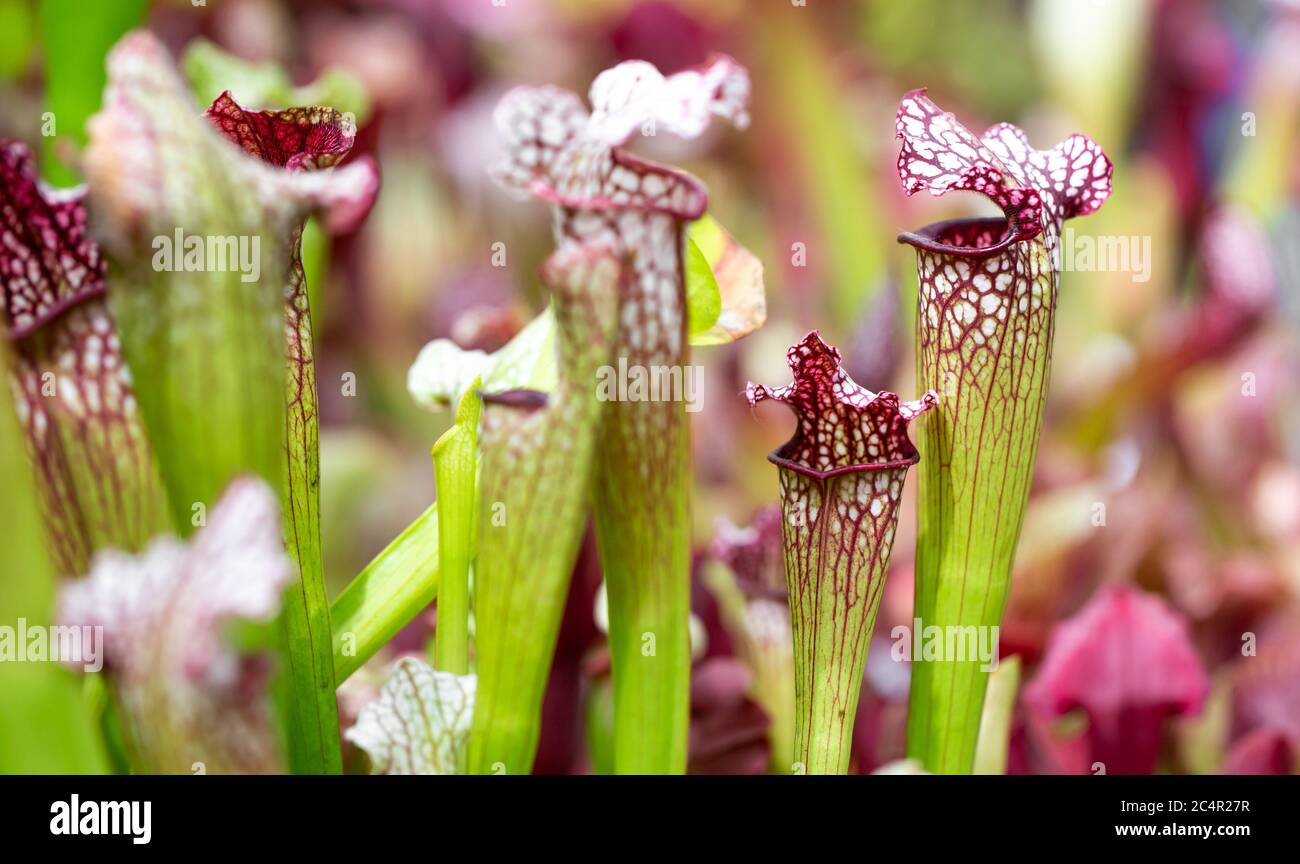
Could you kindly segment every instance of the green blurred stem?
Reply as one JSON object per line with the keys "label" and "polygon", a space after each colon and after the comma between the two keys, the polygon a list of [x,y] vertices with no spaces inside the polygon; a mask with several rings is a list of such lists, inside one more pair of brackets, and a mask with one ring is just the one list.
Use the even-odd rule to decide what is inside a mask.
{"label": "green blurred stem", "polygon": [[771,160],[793,171],[798,178],[795,188],[802,189],[815,224],[815,235],[796,238],[808,247],[809,264],[828,286],[826,312],[839,321],[854,321],[881,282],[886,267],[878,208],[863,203],[880,200],[849,120],[858,114],[842,99],[845,90],[832,55],[827,55],[805,10],[782,4],[765,4],[762,13],[755,12],[761,50],[768,73],[761,78],[771,89],[764,88],[771,105],[763,114],[779,125],[765,138],[778,143]]}
{"label": "green blurred stem", "polygon": [[973,774],[1005,775],[1009,745],[1009,738],[1020,677],[1020,657],[1012,657],[999,663],[990,676],[976,748]]}
{"label": "green blurred stem", "polygon": [[[615,769],[620,774],[678,774],[686,772],[690,671],[690,501],[691,487],[689,417],[685,401],[624,399],[608,394],[597,440],[592,501],[601,566],[606,583],[609,607],[609,642],[615,705]],[[666,214],[643,214],[648,237],[671,238],[671,243],[649,241],[631,253],[621,294],[622,309],[646,302],[656,310],[655,328],[642,321],[621,322],[610,361],[630,369],[668,368],[687,375],[690,361],[685,278],[685,225]],[[657,289],[665,255],[675,256],[676,292],[664,297]]]}
{"label": "green blurred stem", "polygon": [[[0,662],[0,773],[102,773],[107,767],[103,744],[98,735],[90,703],[83,695],[81,683],[59,664],[50,662]],[[23,617],[31,628],[50,623],[55,591],[54,571],[44,546],[40,518],[32,480],[32,472],[13,412],[13,401],[5,398],[0,405],[0,483],[5,491],[0,497],[0,524],[5,525],[5,542],[0,543],[0,622],[14,628]],[[0,346],[0,380],[7,380],[9,359],[6,349]]]}
{"label": "green blurred stem", "polygon": [[587,750],[593,774],[605,776],[614,774],[613,730],[614,726],[613,711],[613,687],[609,678],[606,674],[593,681],[587,693],[584,714]]}
{"label": "green blurred stem", "polygon": [[437,504],[433,504],[400,534],[350,583],[333,603],[331,611],[336,682],[340,685],[432,602],[437,594],[439,577],[439,526]]}
{"label": "green blurred stem", "polygon": [[469,671],[470,571],[474,531],[478,458],[478,425],[482,411],[482,400],[478,393],[482,381],[476,379],[460,401],[455,422],[435,444],[432,451],[437,489],[437,504],[440,528],[438,538],[441,577],[438,584],[435,641],[435,665],[439,670],[465,676]]}
{"label": "green blurred stem", "polygon": [[323,304],[324,292],[330,267],[330,241],[317,216],[311,216],[306,221],[301,236],[301,258],[306,278],[306,286],[312,327],[316,330],[322,330],[326,323],[326,311]]}
{"label": "green blurred stem", "polygon": [[1248,105],[1267,106],[1267,113],[1260,111],[1258,117],[1242,118],[1239,130],[1243,138],[1238,153],[1225,181],[1224,197],[1227,202],[1246,207],[1266,224],[1272,224],[1288,201],[1288,184],[1277,180],[1286,176],[1294,162],[1300,130],[1300,100],[1295,96],[1296,86],[1275,68],[1262,63],[1257,78],[1251,85]]}
{"label": "green blurred stem", "polygon": [[594,509],[601,564],[608,590],[609,631],[615,710],[615,770],[621,774],[682,774],[686,769],[690,662],[689,625],[689,495],[690,491],[689,438],[684,404],[674,402],[610,402],[598,446]]}
{"label": "green blurred stem", "polygon": [[[739,587],[734,574],[725,564],[714,561],[704,564],[702,580],[716,600],[723,622],[736,645],[737,653],[744,661],[753,675],[751,694],[769,716],[768,738],[771,752],[770,773],[785,774],[791,771],[794,751],[795,703],[795,678],[792,640],[789,631],[789,611],[786,601],[767,598],[748,599]],[[755,629],[751,622],[755,607],[761,604],[770,605],[770,613],[785,618],[785,633],[776,627],[770,632]]]}

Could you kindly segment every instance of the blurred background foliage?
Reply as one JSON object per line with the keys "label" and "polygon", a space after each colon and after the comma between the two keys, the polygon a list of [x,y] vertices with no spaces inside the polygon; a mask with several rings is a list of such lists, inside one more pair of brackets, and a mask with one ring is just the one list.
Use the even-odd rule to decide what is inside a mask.
{"label": "blurred background foliage", "polygon": [[[323,531],[328,584],[337,591],[433,499],[429,447],[450,420],[418,409],[405,392],[406,370],[425,341],[446,335],[469,347],[496,349],[542,306],[536,268],[552,247],[545,207],[511,200],[486,177],[496,149],[491,108],[509,86],[549,82],[581,91],[598,71],[624,58],[648,59],[671,73],[723,50],[749,67],[754,81],[751,130],[718,132],[698,143],[646,138],[634,150],[690,169],[709,185],[712,214],[766,264],[769,324],[739,344],[695,352],[704,370],[703,411],[692,415],[696,471],[695,542],[705,549],[721,516],[745,524],[756,507],[777,500],[777,474],[764,458],[793,425],[780,409],[750,412],[739,395],[746,381],[785,382],[785,348],[812,327],[844,350],[851,371],[865,386],[913,395],[914,254],[893,237],[928,222],[989,210],[976,197],[904,198],[895,171],[894,115],[901,93],[919,85],[976,131],[1003,119],[1019,123],[1043,149],[1077,131],[1092,135],[1115,161],[1114,197],[1098,215],[1071,224],[1076,235],[1149,238],[1149,279],[1127,271],[1063,273],[1048,416],[1003,639],[1003,654],[1021,654],[1029,680],[1054,628],[1109,582],[1129,582],[1161,595],[1188,621],[1215,688],[1216,709],[1184,722],[1168,746],[1170,770],[1219,770],[1243,734],[1276,727],[1300,746],[1300,347],[1300,7],[1297,3],[1199,0],[912,0],[908,2],[744,2],[732,0],[278,0],[40,0],[0,0],[0,135],[33,143],[52,185],[77,183],[85,119],[98,108],[105,50],[129,27],[146,24],[179,55],[198,38],[244,59],[287,70],[284,80],[208,82],[200,99],[226,87],[269,106],[331,67],[349,71],[364,88],[357,151],[378,158],[384,184],[373,214],[352,234],[329,237],[313,227],[307,242],[321,391]],[[870,659],[858,766],[867,770],[899,755],[907,685],[878,646]],[[906,504],[878,633],[910,619],[913,504]],[[1062,770],[1036,750],[1013,743],[1010,770]],[[1270,672],[1243,672],[1242,633],[1257,633]],[[1213,226],[1227,221],[1260,242],[1216,242]],[[505,243],[505,267],[492,265],[495,243]],[[578,579],[579,608],[595,584]],[[722,636],[709,652],[729,653]]]}

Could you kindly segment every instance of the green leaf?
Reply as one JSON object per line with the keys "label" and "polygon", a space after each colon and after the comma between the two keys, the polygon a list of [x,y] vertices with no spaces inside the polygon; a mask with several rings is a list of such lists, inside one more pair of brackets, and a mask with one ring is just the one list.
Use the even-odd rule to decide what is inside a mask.
{"label": "green leaf", "polygon": [[709,260],[696,238],[696,226],[703,224],[708,227],[707,216],[689,226],[686,235],[686,255],[685,266],[686,298],[688,317],[688,331],[691,336],[710,330],[716,323],[721,310],[721,298],[720,289]]}
{"label": "green leaf", "polygon": [[334,601],[331,611],[335,680],[340,684],[356,671],[434,600],[438,592],[439,562],[439,537],[437,503],[431,506],[384,549],[344,590]]}
{"label": "green leaf", "polygon": [[704,346],[730,343],[756,330],[766,320],[766,306],[762,263],[707,213],[687,227],[686,282],[690,344]]}
{"label": "green leaf", "polygon": [[990,675],[975,752],[973,774],[1005,774],[1011,727],[1020,679],[1020,657],[1015,656],[1000,662]]}
{"label": "green leaf", "polygon": [[458,675],[467,675],[469,668],[470,567],[473,556],[478,466],[478,427],[483,407],[480,393],[481,379],[476,379],[461,397],[455,422],[438,440],[432,450],[437,488],[437,503],[440,530],[438,535],[441,578],[438,587],[437,624],[435,635],[435,659],[438,670]]}

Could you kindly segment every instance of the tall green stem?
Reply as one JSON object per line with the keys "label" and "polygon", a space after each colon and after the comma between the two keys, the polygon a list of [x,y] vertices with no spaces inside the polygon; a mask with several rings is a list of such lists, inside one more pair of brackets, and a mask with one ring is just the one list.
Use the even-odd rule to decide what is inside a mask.
{"label": "tall green stem", "polygon": [[686,765],[690,658],[689,629],[689,445],[685,411],[680,403],[617,403],[608,410],[598,452],[598,465],[593,502],[602,569],[608,588],[610,645],[614,694],[615,738],[614,762],[617,773],[683,773]]}
{"label": "tall green stem", "polygon": [[477,389],[481,382],[476,380],[461,399],[454,423],[436,443],[432,451],[435,468],[439,530],[438,536],[440,568],[437,596],[437,624],[435,634],[436,669],[458,675],[469,673],[470,568],[472,559],[478,464],[478,425],[482,410],[482,401]]}

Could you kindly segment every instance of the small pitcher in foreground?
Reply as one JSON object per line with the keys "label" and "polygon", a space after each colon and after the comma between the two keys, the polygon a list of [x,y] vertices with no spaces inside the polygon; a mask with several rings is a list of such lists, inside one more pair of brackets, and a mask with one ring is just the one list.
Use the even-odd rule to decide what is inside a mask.
{"label": "small pitcher in foreground", "polygon": [[840,366],[841,354],[813,332],[787,352],[795,381],[787,387],[771,389],[750,383],[745,392],[751,406],[768,398],[788,404],[799,421],[794,436],[768,458],[780,468],[784,548],[796,672],[795,773],[842,774],[847,771],[853,727],[867,653],[897,525],[897,510],[907,469],[920,458],[907,435],[908,422],[937,404],[937,395],[929,390],[920,401],[901,403],[896,393],[868,391],[856,384]]}

